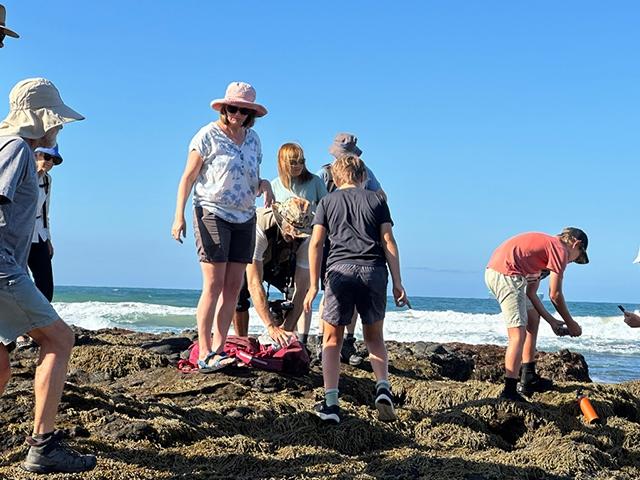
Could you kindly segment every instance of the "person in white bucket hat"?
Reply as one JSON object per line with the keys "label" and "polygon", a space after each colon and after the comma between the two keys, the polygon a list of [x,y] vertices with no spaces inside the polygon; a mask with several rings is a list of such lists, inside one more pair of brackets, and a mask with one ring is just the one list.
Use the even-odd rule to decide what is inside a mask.
{"label": "person in white bucket hat", "polygon": [[62,320],[49,302],[36,287],[27,272],[27,261],[37,214],[38,186],[34,150],[39,147],[53,147],[63,124],[85,118],[64,104],[56,87],[48,79],[33,78],[20,81],[10,92],[10,112],[0,124],[0,395],[4,392],[10,376],[9,352],[14,339],[26,333],[41,347],[35,374],[35,404],[33,434],[25,439],[30,448],[23,466],[26,471],[39,473],[87,471],[96,466],[96,456],[83,455],[67,447],[62,441],[62,432],[54,430],[56,415],[66,378],[68,362],[75,339],[72,331]]}
{"label": "person in white bucket hat", "polygon": [[[627,325],[633,328],[640,328],[640,315],[628,311],[624,311],[624,320]],[[638,254],[632,263],[636,264],[640,264],[640,249]]]}

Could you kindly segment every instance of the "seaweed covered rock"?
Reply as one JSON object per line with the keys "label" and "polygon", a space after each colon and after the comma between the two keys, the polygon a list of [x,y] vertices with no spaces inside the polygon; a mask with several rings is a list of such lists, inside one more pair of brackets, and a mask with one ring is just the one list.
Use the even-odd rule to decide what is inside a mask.
{"label": "seaweed covered rock", "polygon": [[[533,396],[530,403],[516,404],[497,400],[501,387],[504,348],[484,345],[389,342],[392,384],[398,400],[398,422],[381,423],[372,407],[374,383],[367,361],[359,369],[344,364],[340,384],[344,421],[338,426],[323,425],[310,411],[322,392],[322,377],[318,364],[305,377],[292,377],[241,367],[231,367],[213,374],[182,374],[168,361],[190,336],[150,335],[121,330],[86,331],[75,329],[81,344],[73,351],[72,373],[63,395],[57,424],[68,432],[76,449],[95,452],[99,458],[97,469],[82,476],[87,479],[263,478],[286,479],[312,478],[399,479],[429,478],[440,479],[629,479],[640,478],[640,381],[619,385],[590,384],[587,365],[580,355],[568,352],[539,355],[539,371],[555,380],[554,390]],[[30,475],[17,468],[24,454],[23,436],[30,431],[33,406],[32,377],[38,349],[17,352],[12,358],[14,376],[0,402],[0,479],[30,479]],[[600,425],[588,425],[583,421],[576,400],[576,390],[584,389],[604,422]],[[72,475],[53,475],[53,479],[76,478]]]}

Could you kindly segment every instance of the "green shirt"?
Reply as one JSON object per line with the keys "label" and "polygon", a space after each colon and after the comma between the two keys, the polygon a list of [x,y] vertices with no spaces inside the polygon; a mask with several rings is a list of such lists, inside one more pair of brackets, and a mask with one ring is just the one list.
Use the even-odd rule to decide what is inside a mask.
{"label": "green shirt", "polygon": [[312,209],[314,212],[320,200],[328,194],[325,184],[321,178],[316,175],[312,174],[312,178],[308,181],[302,184],[297,182],[293,178],[290,189],[286,189],[282,183],[279,177],[274,178],[271,183],[276,202],[282,202],[292,197],[299,197],[308,200],[311,204]]}

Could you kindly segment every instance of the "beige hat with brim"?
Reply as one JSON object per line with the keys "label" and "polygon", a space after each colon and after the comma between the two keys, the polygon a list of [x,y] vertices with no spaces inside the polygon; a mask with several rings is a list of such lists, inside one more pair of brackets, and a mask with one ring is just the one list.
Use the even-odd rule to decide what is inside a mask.
{"label": "beige hat with brim", "polygon": [[16,135],[23,138],[36,139],[44,137],[47,131],[70,122],[81,120],[85,117],[69,107],[63,102],[58,90],[51,81],[43,78],[32,78],[23,80],[16,84],[11,91],[9,96],[10,110],[8,115],[0,124],[0,136]]}

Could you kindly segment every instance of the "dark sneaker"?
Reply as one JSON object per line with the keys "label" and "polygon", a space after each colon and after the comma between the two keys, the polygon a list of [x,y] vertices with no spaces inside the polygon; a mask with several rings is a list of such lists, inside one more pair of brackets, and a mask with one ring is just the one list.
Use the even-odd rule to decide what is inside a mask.
{"label": "dark sneaker", "polygon": [[378,411],[378,416],[379,420],[389,422],[397,420],[397,416],[395,412],[394,405],[394,399],[392,393],[388,389],[384,388],[379,388],[376,393],[375,406]]}
{"label": "dark sneaker", "polygon": [[356,339],[354,337],[344,338],[343,344],[341,349],[340,358],[343,363],[347,363],[352,366],[359,366],[363,362],[363,358],[357,354],[357,351],[355,347],[355,343]]}
{"label": "dark sneaker", "polygon": [[27,437],[26,442],[30,447],[25,461],[22,466],[24,470],[35,473],[53,473],[58,472],[69,473],[82,472],[91,470],[96,466],[97,460],[95,456],[82,454],[70,448],[62,441],[63,435],[63,431],[57,430],[47,440],[40,442],[36,441],[31,437]]}
{"label": "dark sneaker", "polygon": [[318,403],[314,406],[314,411],[317,416],[323,421],[329,423],[335,424],[339,424],[341,419],[340,416],[340,409],[338,405],[334,405],[330,406],[326,405],[324,399],[322,402]]}
{"label": "dark sneaker", "polygon": [[528,381],[519,383],[517,388],[519,393],[526,396],[532,396],[536,392],[542,393],[551,390],[553,387],[553,381],[535,374],[533,378]]}
{"label": "dark sneaker", "polygon": [[504,389],[499,396],[498,398],[504,400],[516,402],[528,403],[528,401],[522,396],[519,393],[515,392],[508,392]]}

